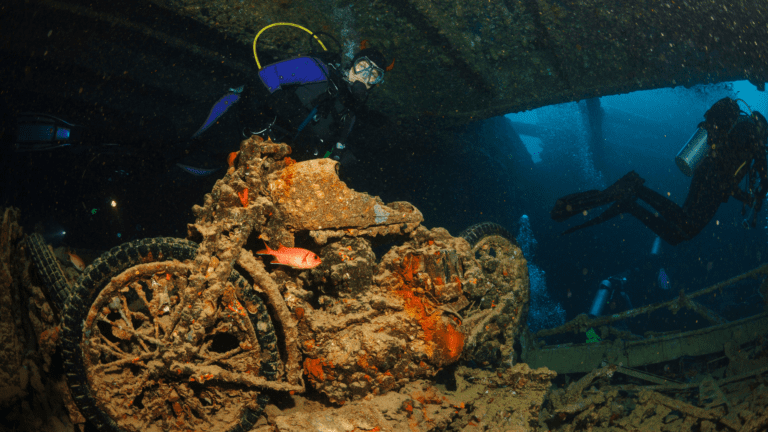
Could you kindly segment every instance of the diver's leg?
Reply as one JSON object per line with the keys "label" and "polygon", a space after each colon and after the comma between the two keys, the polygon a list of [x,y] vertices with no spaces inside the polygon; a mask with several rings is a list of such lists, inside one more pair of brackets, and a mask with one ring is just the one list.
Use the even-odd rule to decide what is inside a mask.
{"label": "diver's leg", "polygon": [[727,197],[723,197],[722,193],[718,193],[718,189],[708,186],[706,181],[700,183],[692,182],[690,190],[682,209],[687,218],[681,227],[691,238],[699,234],[714,217],[721,203],[727,201]]}
{"label": "diver's leg", "polygon": [[681,242],[692,238],[686,230],[681,226],[665,218],[661,213],[657,214],[652,213],[635,202],[629,203],[622,203],[622,212],[631,214],[648,228],[665,241],[672,245],[676,245]]}
{"label": "diver's leg", "polygon": [[563,232],[561,235],[565,235],[592,226],[602,223],[622,214],[630,214],[636,218],[660,237],[670,244],[675,245],[689,238],[678,226],[655,215],[638,204],[638,203],[629,199],[616,202],[600,215],[580,225],[571,228]]}
{"label": "diver's leg", "polygon": [[589,227],[599,224],[618,216],[623,213],[622,209],[620,207],[618,201],[598,216],[584,223],[570,228],[562,233],[560,235],[565,235]]}
{"label": "diver's leg", "polygon": [[[663,219],[665,224],[672,226],[683,235],[683,240],[690,239],[698,235],[714,216],[719,208],[720,203],[724,201],[718,185],[719,177],[701,171],[694,174],[686,199],[682,207],[662,195],[655,192],[644,186],[637,187],[637,197],[650,205],[661,217],[652,218],[645,216],[643,222],[647,226],[655,231],[650,224],[659,223],[654,219]],[[638,215],[633,212],[635,216],[641,219]],[[645,213],[652,214],[644,209]]]}
{"label": "diver's leg", "polygon": [[688,219],[683,209],[671,200],[645,186],[639,186],[636,191],[636,196],[649,205],[664,219],[668,222],[681,227]]}
{"label": "diver's leg", "polygon": [[563,221],[575,215],[591,209],[605,205],[615,201],[631,198],[634,194],[635,189],[643,184],[644,180],[635,172],[631,171],[620,179],[615,183],[603,191],[592,190],[568,195],[558,199],[551,211],[551,218],[556,221]]}

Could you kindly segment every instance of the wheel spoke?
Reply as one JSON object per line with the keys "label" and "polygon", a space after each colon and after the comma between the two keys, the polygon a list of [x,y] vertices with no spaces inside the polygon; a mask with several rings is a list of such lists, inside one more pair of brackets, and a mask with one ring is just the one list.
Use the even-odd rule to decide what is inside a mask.
{"label": "wheel spoke", "polygon": [[238,347],[230,351],[222,354],[218,356],[199,356],[206,360],[201,365],[208,365],[212,364],[216,362],[220,362],[234,356],[243,350],[239,347]]}
{"label": "wheel spoke", "polygon": [[128,333],[136,337],[138,341],[146,351],[150,351],[146,345],[142,343],[142,339],[155,345],[159,345],[163,344],[163,342],[150,336],[147,336],[129,328],[124,328],[118,323],[113,322],[103,317],[99,317],[97,322],[102,322],[110,325],[114,328],[117,327],[120,331]]}
{"label": "wheel spoke", "polygon": [[112,354],[115,355],[119,357],[123,357],[127,358],[131,355],[130,354],[123,351],[114,343],[108,340],[104,335],[99,332],[98,337],[99,335],[99,341],[100,341],[108,346],[108,347],[113,349],[113,350],[117,352]]}
{"label": "wheel spoke", "polygon": [[[231,283],[215,284],[200,291],[191,290],[187,285],[197,287],[198,280],[186,281],[192,271],[192,266],[169,262],[166,270],[156,263],[137,265],[127,270],[104,287],[89,311],[84,330],[88,355],[85,363],[90,386],[98,405],[106,412],[112,412],[111,405],[118,404],[125,407],[134,419],[138,419],[141,425],[119,418],[114,419],[120,427],[127,430],[156,431],[168,429],[201,429],[231,422],[231,415],[249,405],[264,387],[273,387],[265,378],[257,376],[262,368],[262,354],[253,324],[238,298],[239,292]],[[173,273],[175,277],[164,276]]]}

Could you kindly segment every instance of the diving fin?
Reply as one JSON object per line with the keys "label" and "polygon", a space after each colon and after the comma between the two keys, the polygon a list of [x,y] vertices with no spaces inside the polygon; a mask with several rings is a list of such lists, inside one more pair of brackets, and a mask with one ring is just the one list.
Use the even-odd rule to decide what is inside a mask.
{"label": "diving fin", "polygon": [[175,164],[184,171],[192,175],[200,177],[210,175],[217,171],[220,168],[215,168],[209,169],[192,166],[179,163]]}
{"label": "diving fin", "polygon": [[616,202],[612,205],[600,215],[582,224],[570,228],[562,233],[560,235],[566,235],[582,229],[590,227],[604,222],[622,214],[630,212],[629,207],[638,204],[633,201],[624,200]]}
{"label": "diving fin", "polygon": [[561,222],[575,215],[591,209],[605,205],[615,201],[624,200],[635,195],[636,188],[642,185],[644,181],[636,172],[631,171],[609,187],[603,191],[596,190],[592,190],[568,195],[558,199],[551,211],[551,218],[556,221]]}
{"label": "diving fin", "polygon": [[20,113],[16,120],[16,134],[14,142],[14,149],[17,151],[40,151],[63,147],[79,143],[82,139],[84,127],[67,122],[57,117],[48,114],[36,113]]}
{"label": "diving fin", "polygon": [[556,201],[555,205],[551,211],[551,218],[557,222],[561,222],[575,215],[587,210],[607,204],[613,201],[603,191],[595,190],[571,194],[560,198]]}
{"label": "diving fin", "polygon": [[211,126],[232,106],[240,99],[244,86],[241,86],[237,88],[229,88],[230,92],[221,97],[214,105],[211,109],[207,118],[201,127],[193,134],[191,138],[194,139],[198,137]]}

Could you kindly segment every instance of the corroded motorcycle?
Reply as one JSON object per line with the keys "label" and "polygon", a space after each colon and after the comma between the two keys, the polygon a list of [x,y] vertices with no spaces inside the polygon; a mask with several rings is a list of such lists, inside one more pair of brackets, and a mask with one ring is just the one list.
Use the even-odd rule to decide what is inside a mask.
{"label": "corroded motorcycle", "polygon": [[[290,146],[253,137],[244,142],[230,169],[194,211],[197,221],[187,227],[190,240],[163,238],[138,240],[118,246],[92,262],[74,285],[60,278],[41,237],[31,236],[28,242],[39,270],[62,317],[61,342],[65,373],[74,402],[81,413],[102,431],[146,431],[177,430],[248,431],[262,414],[271,391],[302,393],[308,384],[337,404],[398,388],[411,379],[432,376],[441,368],[465,356],[489,365],[509,362],[519,323],[524,321],[528,296],[527,273],[524,257],[507,231],[492,223],[476,225],[455,238],[440,228],[429,230],[421,226],[422,214],[407,202],[385,204],[377,198],[351,190],[338,179],[336,162],[326,159],[297,163],[289,158]],[[323,264],[311,270],[269,267],[250,252],[262,242],[293,247],[298,235],[313,239]],[[377,261],[370,242],[375,237],[407,239]]]}

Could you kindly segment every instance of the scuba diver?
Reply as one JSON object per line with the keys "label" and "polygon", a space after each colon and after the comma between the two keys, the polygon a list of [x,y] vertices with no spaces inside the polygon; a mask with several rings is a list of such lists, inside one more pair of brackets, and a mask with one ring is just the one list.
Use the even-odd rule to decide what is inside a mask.
{"label": "scuba diver", "polygon": [[[742,215],[749,213],[742,223],[747,227],[756,225],[756,216],[760,209],[768,189],[766,153],[766,140],[768,136],[768,123],[763,115],[756,111],[749,114],[742,113],[736,101],[726,97],[715,103],[704,115],[705,121],[700,123],[696,132],[676,157],[676,162],[685,175],[693,176],[689,191],[682,207],[660,194],[643,185],[645,181],[634,170],[603,191],[594,190],[568,195],[557,200],[551,212],[551,219],[560,222],[585,211],[608,204],[612,205],[600,215],[582,224],[566,230],[563,235],[604,222],[622,214],[631,214],[669,244],[675,245],[695,237],[712,219],[720,205],[732,197],[742,202]],[[654,209],[654,213],[641,206],[636,199],[642,200]],[[746,178],[746,185],[743,191],[739,185]]]}
{"label": "scuba diver", "polygon": [[[600,282],[597,292],[594,298],[588,314],[592,318],[600,317],[606,313],[610,314],[617,313],[627,310],[631,310],[633,308],[629,297],[624,288],[627,281],[628,271],[616,275],[605,279]],[[604,310],[607,305],[609,310]]]}
{"label": "scuba diver", "polygon": [[[384,74],[393,68],[394,61],[388,66],[382,53],[364,41],[348,66],[341,67],[341,46],[333,37],[323,32],[315,33],[301,26],[290,23],[275,23],[263,28],[255,37],[253,45],[254,57],[259,69],[253,83],[232,88],[214,104],[202,125],[189,139],[165,141],[162,153],[152,147],[153,156],[161,155],[162,159],[192,175],[207,176],[226,166],[226,154],[238,147],[241,140],[255,134],[291,144],[295,159],[330,157],[342,163],[354,162],[354,157],[347,151],[349,135],[372,90],[384,82]],[[135,153],[138,149],[130,143],[104,144],[89,129],[48,114],[22,113],[17,119],[13,148],[16,152],[41,151],[63,148],[73,149],[85,146],[95,151],[114,152],[120,150]],[[308,32],[310,40],[310,54],[294,57],[264,66],[259,62],[256,48],[259,36],[270,27],[288,25]],[[336,52],[329,51],[317,35],[329,36],[340,49]],[[324,51],[314,51],[314,40]],[[222,144],[233,140],[232,145]]]}
{"label": "scuba diver", "polygon": [[[330,157],[345,164],[354,162],[354,158],[348,150],[348,138],[357,118],[372,90],[384,82],[384,73],[393,69],[394,61],[388,65],[382,53],[364,41],[348,66],[343,68],[340,52],[330,52],[317,36],[322,34],[331,38],[341,49],[340,43],[324,32],[313,33],[305,28],[291,23],[276,23],[263,28],[254,39],[254,57],[259,68],[258,83],[233,89],[215,104],[203,126],[193,135],[194,139],[218,120],[230,106],[235,106],[242,126],[242,138],[258,135],[291,145],[294,159],[303,160],[321,157]],[[265,30],[278,25],[287,25],[297,27],[309,33],[311,45],[314,38],[324,51],[318,52],[310,49],[310,54],[297,56],[262,67],[256,51],[256,44],[259,37]]]}

